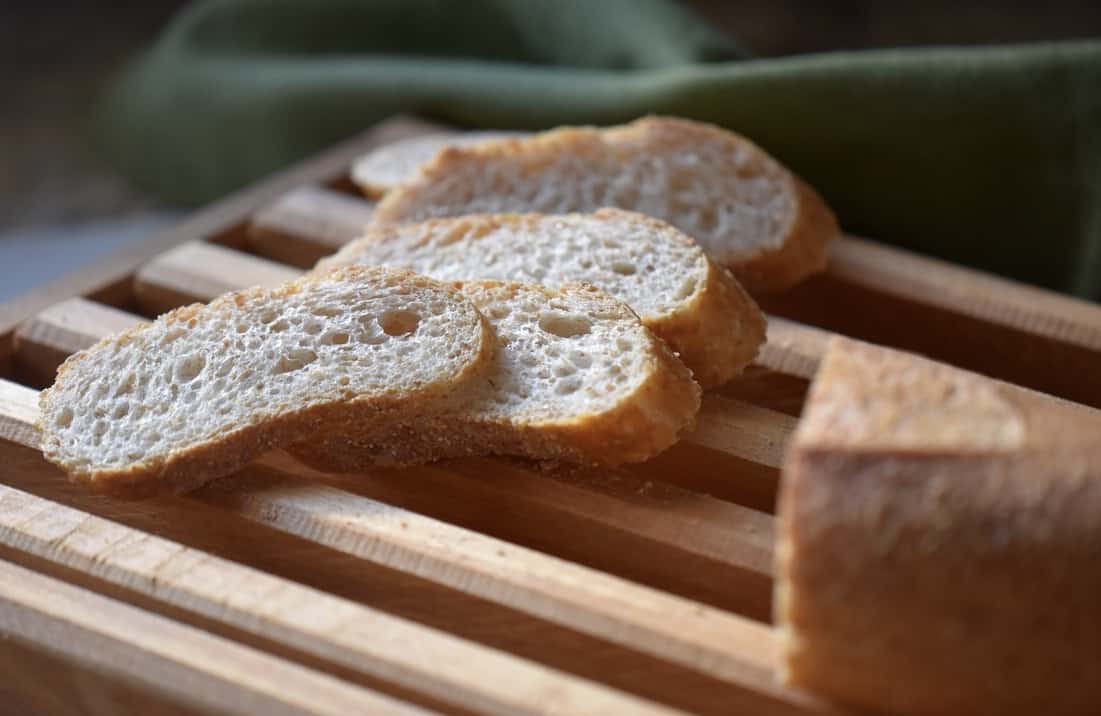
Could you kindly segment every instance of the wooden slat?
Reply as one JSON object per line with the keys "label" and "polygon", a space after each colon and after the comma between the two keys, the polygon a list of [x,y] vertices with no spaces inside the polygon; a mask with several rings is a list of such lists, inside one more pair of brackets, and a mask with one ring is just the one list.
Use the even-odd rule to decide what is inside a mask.
{"label": "wooden slat", "polygon": [[[870,341],[917,351],[959,366],[1096,407],[1101,407],[1101,382],[1090,379],[1101,357],[1101,307],[1095,305],[862,239],[846,237],[835,243],[828,271],[783,294],[761,297],[761,305],[772,313]],[[758,362],[777,371],[810,378],[825,332],[816,337],[794,324],[776,321],[770,329],[770,340]],[[318,196],[311,202],[297,202],[294,215],[281,217],[294,226],[308,226],[312,212],[322,210]],[[319,252],[328,251],[340,240],[331,236],[314,238]],[[339,224],[333,213],[342,209],[334,204],[325,206],[327,225]]]}
{"label": "wooden slat", "polygon": [[160,255],[140,268],[135,276],[134,289],[138,305],[145,314],[154,316],[195,301],[208,301],[226,292],[251,286],[276,286],[299,275],[299,271],[290,267],[207,242],[195,241],[183,244]]}
{"label": "wooden slat", "polygon": [[[148,694],[146,702],[126,705],[128,714],[152,713],[157,703],[175,704],[190,710],[213,714],[327,714],[343,716],[350,713],[422,714],[426,711],[166,619],[10,563],[0,560],[0,654],[7,654],[6,644],[35,648],[61,655],[65,660],[101,673],[103,678],[138,685],[129,693]],[[12,681],[14,670],[20,679],[43,680],[43,675],[19,671],[18,659],[5,658],[5,683],[16,692],[25,685]],[[63,671],[48,674],[48,682],[65,685],[69,676]],[[50,684],[25,683],[26,691],[35,693]]]}
{"label": "wooden slat", "polygon": [[32,385],[43,386],[52,383],[57,366],[71,354],[90,346],[97,340],[83,327],[91,325],[99,326],[109,333],[116,333],[135,325],[135,315],[115,308],[81,298],[72,298],[50,307],[35,316],[33,321],[25,321],[15,332],[15,355],[25,377]]}
{"label": "wooden slat", "polygon": [[335,251],[348,241],[360,234],[371,219],[373,204],[368,201],[317,187],[307,186],[294,190],[253,214],[247,230],[251,248],[258,254],[286,264],[302,268],[310,268],[320,258]]}
{"label": "wooden slat", "polygon": [[324,476],[286,458],[273,457],[283,469],[325,481],[352,492],[561,557],[763,621],[771,619],[772,521],[770,515],[626,472],[584,470],[537,472],[522,464],[494,458],[473,458],[420,467],[411,473],[408,469],[378,469],[356,474]]}
{"label": "wooden slat", "polygon": [[[695,711],[718,714],[743,709],[755,713],[825,713],[831,710],[809,696],[777,686],[771,674],[776,651],[770,627],[509,544],[267,467],[257,466],[198,490],[191,499],[354,557],[362,570],[378,564],[450,590],[457,597],[471,597],[524,618],[518,622],[492,610],[489,620],[464,610],[478,605],[455,599],[455,615],[440,615],[438,604],[429,618],[448,620],[449,629],[463,629],[472,621],[487,630],[476,635],[481,640],[530,652],[532,657],[570,671],[599,676],[606,683]],[[18,387],[6,390],[24,402],[19,415],[33,410],[34,393]],[[25,481],[37,490],[48,477],[42,474]]]}
{"label": "wooden slat", "polygon": [[102,582],[114,587],[122,599],[133,600],[136,595],[153,608],[169,605],[185,618],[197,615],[231,633],[259,638],[270,649],[272,644],[311,658],[314,669],[336,664],[354,675],[365,674],[385,689],[449,708],[489,714],[576,714],[667,713],[665,709],[583,681],[314,590],[8,487],[0,486],[0,544],[9,559],[28,558],[62,568],[69,579],[96,590]]}
{"label": "wooden slat", "polygon": [[22,321],[70,297],[81,296],[120,307],[129,300],[132,274],[138,266],[171,247],[186,241],[217,235],[236,225],[243,225],[254,212],[300,186],[327,182],[344,177],[355,158],[371,149],[397,140],[439,130],[438,125],[408,117],[394,117],[323,152],[210,205],[181,222],[80,270],[54,280],[14,300],[0,305],[0,363],[7,361],[13,350],[14,331]]}
{"label": "wooden slat", "polygon": [[[657,476],[650,465],[637,467],[641,478],[626,471],[573,473],[568,489],[550,473],[495,463],[498,473],[511,472],[510,479],[494,479],[490,490],[477,460],[448,462],[446,479],[433,478],[441,468],[422,468],[414,481],[406,470],[396,476],[381,470],[349,481],[363,494],[448,519],[457,519],[475,529],[554,552],[568,558],[766,621],[771,615],[771,533],[767,516],[753,509],[668,486],[668,481],[687,480],[696,488],[708,488],[720,497],[742,496],[750,506],[771,509],[776,488],[775,454],[764,455],[771,463],[762,471],[751,462],[762,457],[762,441],[784,441],[794,422],[787,416],[718,396],[708,396],[704,416],[719,415],[725,434],[703,429],[685,439],[738,456],[725,462],[701,448],[702,459],[693,462],[688,454],[679,471]],[[474,508],[471,493],[505,501],[500,512]],[[79,343],[85,343],[102,331],[93,323],[83,323]],[[575,539],[554,544],[546,530],[553,525]],[[75,335],[40,331],[31,326],[27,334],[69,340]],[[58,342],[35,349],[65,353],[66,345]],[[420,488],[429,481],[437,484],[431,491]]]}
{"label": "wooden slat", "polygon": [[811,279],[789,292],[763,299],[761,304],[771,312],[869,341],[915,351],[961,367],[1095,407],[1101,407],[1101,382],[1095,379],[1096,366],[1101,362],[1101,306],[1078,300],[869,241],[848,237],[835,244],[827,273]]}

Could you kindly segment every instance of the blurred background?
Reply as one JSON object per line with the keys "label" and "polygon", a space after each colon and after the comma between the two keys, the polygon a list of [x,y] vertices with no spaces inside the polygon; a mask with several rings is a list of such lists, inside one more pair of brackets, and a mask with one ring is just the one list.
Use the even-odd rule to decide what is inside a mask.
{"label": "blurred background", "polygon": [[[179,216],[180,208],[161,205],[131,188],[87,148],[84,135],[86,118],[101,86],[127,57],[149,44],[184,2],[165,0],[119,5],[105,3],[5,0],[0,5],[0,84],[5,92],[0,113],[0,301],[139,238]],[[1011,3],[900,2],[781,0],[681,0],[685,4],[738,38],[753,54],[766,57],[836,50],[951,44],[971,45],[1081,38],[1101,35],[1101,3],[1063,0]]]}

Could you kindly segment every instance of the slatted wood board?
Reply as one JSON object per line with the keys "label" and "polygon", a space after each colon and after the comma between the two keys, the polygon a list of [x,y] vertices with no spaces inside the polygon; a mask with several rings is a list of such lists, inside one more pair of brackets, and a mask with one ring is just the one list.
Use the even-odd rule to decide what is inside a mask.
{"label": "slatted wood board", "polygon": [[398,118],[238,194],[125,252],[0,307],[0,711],[15,714],[280,714],[439,713],[464,714],[826,714],[846,711],[774,682],[777,639],[770,625],[773,507],[783,452],[830,331],[909,349],[1092,407],[1101,407],[1101,308],[849,236],[836,245],[829,271],[785,295],[761,302],[770,313],[769,341],[746,376],[706,395],[697,430],[649,463],[617,471],[548,471],[505,459],[463,459],[407,470],[378,470],[356,475],[321,475],[278,453],[185,497],[125,504],[72,487],[36,450],[37,389],[47,385],[65,356],[141,319],[245,285],[279,283],[353,237],[372,211],[346,178],[352,159],[373,146],[441,128]]}

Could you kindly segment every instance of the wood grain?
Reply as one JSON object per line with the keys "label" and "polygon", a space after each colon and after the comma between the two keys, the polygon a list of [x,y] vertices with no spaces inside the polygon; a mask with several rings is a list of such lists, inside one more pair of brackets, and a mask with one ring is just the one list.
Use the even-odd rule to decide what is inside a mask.
{"label": "wood grain", "polygon": [[827,271],[784,294],[761,299],[762,306],[773,313],[868,341],[914,351],[983,374],[1096,407],[1101,407],[1101,383],[1093,378],[1101,356],[1101,306],[854,237],[846,237],[834,246]]}
{"label": "wood grain", "polygon": [[596,685],[441,633],[158,537],[0,485],[0,543],[10,559],[38,558],[34,563],[63,568],[63,574],[83,586],[98,590],[106,582],[122,600],[133,601],[137,595],[148,608],[175,607],[169,615],[221,629],[226,635],[252,637],[256,646],[279,647],[285,657],[310,657],[311,668],[343,667],[343,675],[365,675],[381,688],[455,711],[495,714],[663,714],[666,710]]}
{"label": "wood grain", "polygon": [[[773,682],[774,638],[767,626],[410,512],[303,479],[276,464],[254,466],[195,492],[187,502],[195,501],[353,558],[342,576],[375,569],[390,570],[420,581],[400,594],[382,595],[386,608],[581,675],[598,675],[603,682],[701,713],[725,713],[736,707],[759,713],[828,713],[830,709],[806,695],[779,687]],[[26,463],[21,489],[38,494],[57,473],[39,461]],[[201,513],[185,518],[184,530],[199,530],[221,520]],[[84,495],[82,507],[91,510],[117,508],[115,502]],[[299,565],[296,577],[306,579],[323,565],[320,560]],[[33,411],[33,391],[23,389],[20,416]],[[156,525],[144,504],[130,516]],[[434,603],[431,588],[443,589],[445,599]],[[381,592],[394,586],[382,583]]]}
{"label": "wood grain", "polygon": [[299,276],[300,272],[290,267],[215,244],[201,241],[193,241],[178,246],[158,256],[139,269],[134,279],[134,291],[138,305],[145,315],[156,316],[180,306],[197,301],[206,302],[229,291],[252,286],[273,287]]}
{"label": "wood grain", "polygon": [[374,204],[369,201],[317,187],[305,186],[288,193],[255,213],[250,220],[247,232],[250,247],[255,253],[285,264],[302,268],[312,267],[317,260],[335,251],[345,243],[361,234],[371,218]]}
{"label": "wood grain", "polygon": [[[137,693],[148,694],[144,703],[112,704],[110,714],[120,705],[125,713],[142,714],[159,701],[177,704],[194,711],[213,714],[318,714],[345,715],[351,713],[422,714],[426,711],[200,631],[10,563],[0,559],[0,655],[9,641],[62,655],[67,661],[97,672],[101,678],[140,685]],[[65,671],[54,671],[48,678],[61,684],[72,683]],[[27,692],[39,693],[46,684],[32,683],[24,685]],[[41,680],[43,675],[23,672],[20,678]],[[11,671],[5,671],[5,681],[10,686]],[[3,659],[10,666],[15,659]]]}

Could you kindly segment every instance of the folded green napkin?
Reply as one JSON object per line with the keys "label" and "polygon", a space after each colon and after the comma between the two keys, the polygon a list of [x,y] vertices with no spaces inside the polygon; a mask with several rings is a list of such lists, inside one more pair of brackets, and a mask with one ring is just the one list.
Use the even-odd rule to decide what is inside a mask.
{"label": "folded green napkin", "polygon": [[821,191],[848,231],[1090,298],[1101,298],[1101,40],[973,49],[948,48],[837,53],[753,60],[739,46],[672,2],[661,0],[314,0],[224,0],[195,4],[178,16],[152,49],[129,67],[112,87],[96,120],[104,152],[137,184],[171,201],[194,203],[209,200],[401,111],[464,126],[537,129],[565,123],[619,123],[646,113],[674,114],[714,122],[751,137]]}

